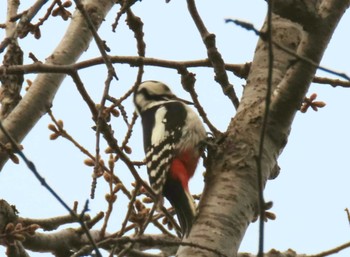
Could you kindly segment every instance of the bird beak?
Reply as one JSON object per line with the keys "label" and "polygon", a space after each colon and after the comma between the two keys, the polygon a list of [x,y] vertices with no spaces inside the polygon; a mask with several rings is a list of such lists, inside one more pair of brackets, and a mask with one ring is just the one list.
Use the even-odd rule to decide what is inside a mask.
{"label": "bird beak", "polygon": [[188,105],[194,105],[194,103],[190,101],[180,98],[175,96],[174,99],[182,102]]}

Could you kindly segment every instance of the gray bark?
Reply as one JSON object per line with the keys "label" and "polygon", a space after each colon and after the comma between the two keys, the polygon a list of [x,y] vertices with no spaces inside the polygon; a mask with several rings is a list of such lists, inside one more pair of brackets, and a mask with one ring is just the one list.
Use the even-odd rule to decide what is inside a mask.
{"label": "gray bark", "polygon": [[[238,249],[247,227],[257,213],[258,196],[256,159],[258,155],[258,148],[260,140],[260,131],[264,114],[267,85],[268,63],[268,51],[267,43],[261,40],[257,44],[255,55],[247,82],[237,113],[230,123],[225,136],[217,146],[209,152],[209,161],[204,192],[199,205],[199,212],[189,236],[185,241],[205,246],[214,250],[219,251],[225,256],[237,256]],[[286,144],[293,119],[302,101],[316,71],[316,67],[285,52],[275,45],[274,52],[271,107],[262,160],[262,176],[264,185],[268,178],[276,176],[277,159]],[[306,8],[304,1],[274,1],[272,26],[273,34],[273,41],[304,57],[310,59],[318,65],[335,28],[349,4],[349,1],[336,0],[332,1],[325,1],[319,2],[315,1]],[[217,256],[217,254],[198,247],[181,246],[176,256]]]}

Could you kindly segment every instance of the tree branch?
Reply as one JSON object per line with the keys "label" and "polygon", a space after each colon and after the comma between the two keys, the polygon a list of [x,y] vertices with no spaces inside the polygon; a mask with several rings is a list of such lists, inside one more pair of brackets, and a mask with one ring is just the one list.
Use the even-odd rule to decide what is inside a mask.
{"label": "tree branch", "polygon": [[[20,92],[22,87],[23,79],[24,81],[23,73],[13,74],[14,75],[6,74],[1,74],[0,77],[1,84],[0,93],[0,102],[1,106],[0,113],[0,119],[3,120],[13,110],[20,100],[21,98]],[[14,39],[9,40],[7,50],[3,62],[3,66],[22,65],[23,63],[23,52],[18,44],[17,38],[12,38]],[[16,16],[19,5],[19,1],[8,0],[7,16],[6,29],[6,35],[10,37],[14,33],[16,29],[16,23],[10,20],[15,14]]]}
{"label": "tree branch", "polygon": [[225,64],[223,59],[216,46],[215,35],[208,32],[197,10],[194,0],[187,0],[188,9],[195,24],[198,30],[207,49],[207,54],[210,61],[214,69],[215,75],[215,80],[220,84],[224,94],[229,97],[233,104],[236,109],[238,108],[239,102],[238,98],[235,92],[233,85],[230,84],[227,74],[225,70]]}
{"label": "tree branch", "polygon": [[[71,223],[75,223],[77,218],[71,215],[64,215],[66,216],[52,217],[54,218],[44,219],[39,219],[25,218],[19,217],[17,221],[25,225],[37,224],[38,225],[43,229],[47,231],[50,231],[55,230],[60,226],[65,225]],[[82,217],[82,220],[86,221],[90,220],[90,216],[86,214]]]}
{"label": "tree branch", "polygon": [[37,0],[27,11],[21,14],[21,18],[15,29],[12,30],[7,36],[0,44],[0,52],[1,54],[4,50],[12,40],[17,39],[19,33],[21,33],[24,27],[29,23],[42,7],[46,4],[47,0]]}
{"label": "tree branch", "polygon": [[[20,102],[7,118],[3,121],[3,125],[16,141],[20,142],[37,122],[43,114],[45,114],[50,106],[53,99],[64,78],[64,74],[39,74],[33,83],[30,89]],[[87,48],[92,37],[90,33],[86,33],[86,23],[79,11],[75,11],[71,23],[64,37],[51,56],[47,60],[47,64],[57,64],[62,65],[74,63]],[[95,25],[100,25],[106,14],[113,5],[113,1],[109,0],[104,0],[103,3],[90,0],[85,2],[85,5],[95,11],[94,19]],[[0,168],[2,168],[8,158],[6,153],[0,153]],[[8,141],[2,132],[0,135],[0,142],[5,143]]]}
{"label": "tree branch", "polygon": [[[274,98],[271,106],[274,117],[278,123],[282,124],[291,122],[295,114],[295,110],[299,108],[300,104],[303,100],[316,71],[317,67],[308,63],[297,59],[295,63],[289,67],[288,71],[278,85],[278,86],[274,93]],[[322,1],[318,14],[322,19],[318,19],[315,29],[306,33],[302,34],[300,45],[297,50],[298,55],[301,56],[306,57],[319,65],[319,63],[335,29],[341,17],[349,5],[349,1],[335,0],[330,1]],[[284,97],[276,97],[280,95]],[[298,87],[293,86],[298,84]]]}
{"label": "tree branch", "polygon": [[[215,247],[228,256],[236,256],[241,241],[250,222],[252,222],[258,211],[258,196],[256,166],[261,129],[265,107],[269,61],[268,54],[268,48],[265,41],[259,40],[241,101],[235,117],[231,121],[224,138],[208,147],[208,157],[204,191],[198,207],[199,211],[189,235],[184,241],[194,242],[211,248]],[[277,164],[277,159],[286,143],[293,118],[317,69],[308,63],[299,60],[275,46],[272,82],[272,100],[265,141],[263,148],[261,166],[262,182],[264,186],[268,178],[272,177],[274,168]],[[290,49],[299,55],[309,58],[318,64],[328,41],[347,5],[344,1],[338,1],[334,6],[328,5],[329,1],[323,1],[328,3],[327,10],[332,10],[331,18],[327,18],[328,23],[322,22],[317,32],[310,34],[305,33],[300,25],[275,15],[272,16],[272,37],[275,42]],[[197,249],[181,246],[176,256],[216,256]],[[308,39],[317,35],[326,37],[325,41],[321,43]],[[296,76],[293,69],[298,69],[300,73]],[[266,32],[266,22],[262,30]],[[303,76],[302,80],[298,76]]]}
{"label": "tree branch", "polygon": [[[5,74],[14,74],[49,73],[53,73],[74,74],[76,71],[100,65],[104,63],[102,57],[95,58],[69,65],[65,65],[43,64],[39,62],[31,64],[21,65],[15,65],[8,67],[0,66],[0,73]],[[141,65],[145,65],[159,67],[175,69],[180,69],[183,67],[190,68],[213,67],[208,59],[184,61],[175,61],[146,57],[128,56],[110,56],[112,63],[127,64],[137,67]],[[238,78],[247,79],[250,70],[251,63],[239,64],[227,64],[226,62],[225,67],[226,70],[234,73]],[[328,84],[334,87],[343,87],[347,88],[350,87],[350,82],[342,80],[322,77],[314,77],[312,82],[320,84]],[[342,73],[334,71],[334,73],[340,74]]]}

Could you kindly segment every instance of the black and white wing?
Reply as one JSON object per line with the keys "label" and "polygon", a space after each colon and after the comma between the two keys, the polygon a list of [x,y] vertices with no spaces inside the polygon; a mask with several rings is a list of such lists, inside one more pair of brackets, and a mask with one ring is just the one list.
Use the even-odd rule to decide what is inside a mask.
{"label": "black and white wing", "polygon": [[169,172],[171,163],[176,154],[176,146],[180,140],[182,135],[182,128],[187,115],[183,103],[177,102],[169,102],[162,105],[153,107],[142,114],[142,118],[144,133],[144,145],[146,156],[147,168],[151,186],[156,193],[161,193]]}

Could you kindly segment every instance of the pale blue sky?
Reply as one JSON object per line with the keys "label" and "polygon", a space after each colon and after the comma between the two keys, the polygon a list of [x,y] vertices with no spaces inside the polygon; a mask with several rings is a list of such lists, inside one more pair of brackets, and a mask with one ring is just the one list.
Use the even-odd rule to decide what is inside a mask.
{"label": "pale blue sky", "polygon": [[[300,253],[314,254],[332,248],[349,241],[350,227],[343,209],[350,206],[350,165],[349,161],[350,131],[349,117],[345,114],[350,93],[350,89],[336,88],[326,85],[312,85],[309,94],[316,92],[319,99],[326,102],[327,106],[317,112],[310,111],[305,114],[298,113],[295,120],[289,142],[279,160],[281,171],[279,178],[268,182],[265,194],[266,200],[275,202],[272,211],[276,213],[277,219],[266,224],[265,245],[266,250],[273,248],[283,251],[291,248]],[[206,50],[187,11],[185,1],[173,0],[168,4],[161,0],[138,2],[133,10],[144,22],[145,41],[147,45],[146,56],[174,60],[206,59]],[[65,140],[50,141],[47,126],[50,121],[48,116],[44,116],[23,142],[25,154],[34,161],[39,171],[64,199],[68,203],[78,200],[82,205],[89,196],[92,170],[83,164],[84,156]],[[197,1],[199,11],[209,31],[216,34],[218,48],[227,63],[243,63],[251,61],[257,39],[255,35],[233,25],[224,23],[224,18],[235,18],[248,21],[260,28],[266,13],[266,1],[235,1],[223,0],[216,3],[205,1]],[[7,164],[0,174],[0,197],[17,206],[21,216],[36,218],[46,218],[67,213],[39,183],[21,161],[20,165]],[[53,111],[57,118],[64,120],[66,129],[90,151],[94,151],[94,133],[91,129],[92,123],[88,109],[82,101],[71,79],[66,78],[53,104]],[[196,74],[198,94],[212,122],[221,130],[225,130],[234,111],[229,101],[222,96],[221,89],[214,81],[212,69],[192,69]],[[350,16],[347,12],[341,22],[323,58],[322,65],[350,74],[348,62],[350,41],[348,27]],[[42,39],[38,41],[31,36],[20,41],[26,56],[32,51],[42,62],[52,52],[63,34],[68,23],[52,17],[42,29]],[[111,24],[118,10],[114,8],[108,16],[100,31],[101,36],[111,49],[111,55],[136,55],[135,41],[122,18],[115,34],[111,32]],[[83,82],[96,101],[100,100],[107,71],[103,65],[80,72]],[[185,98],[190,99],[180,86],[180,78],[175,70],[171,70],[145,67],[144,79],[160,80],[170,85],[176,93]],[[120,80],[113,82],[111,93],[117,95],[126,91],[134,81],[137,70],[126,65],[114,65]],[[258,241],[257,223],[250,225],[241,246],[241,251],[256,253]],[[104,199],[106,184],[102,180],[98,183],[96,199],[90,201],[91,216],[107,208]],[[131,143],[133,147],[132,157],[141,160],[143,157],[140,125],[138,121]],[[200,167],[196,176],[191,183],[191,192],[200,193],[203,185],[201,174],[204,168]],[[81,61],[99,55],[93,42],[90,48],[82,55]],[[230,75],[230,80],[236,87],[236,91],[240,94],[242,85],[246,82]],[[124,166],[118,166],[117,175],[126,180],[131,180],[127,170]],[[125,199],[121,198],[114,208],[125,208]],[[118,225],[122,217],[115,212],[112,219]],[[345,250],[335,256],[339,257],[349,256],[350,250]],[[0,23],[4,21],[6,9],[0,10]],[[125,126],[116,126],[116,133],[125,132]],[[127,110],[133,110],[132,103],[128,100]],[[146,171],[140,168],[140,173],[146,180]],[[24,0],[20,12],[29,4]],[[1,29],[0,34],[1,41],[5,34]],[[35,75],[27,75],[27,79],[34,79]],[[3,255],[4,248],[0,246],[0,255]],[[319,72],[320,77],[329,75]],[[120,228],[111,226],[110,231]],[[31,256],[50,256],[34,254]],[[32,62],[26,58],[25,63]]]}

